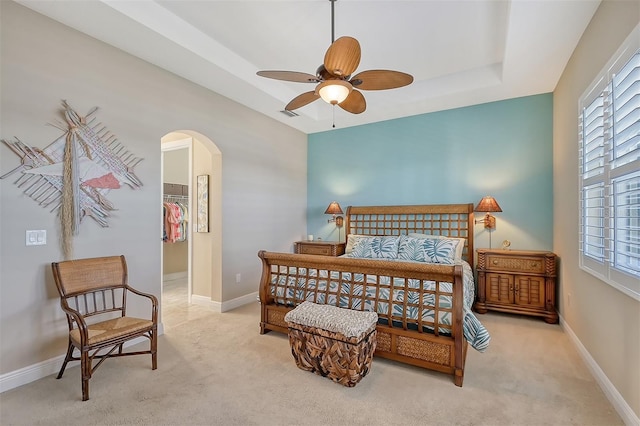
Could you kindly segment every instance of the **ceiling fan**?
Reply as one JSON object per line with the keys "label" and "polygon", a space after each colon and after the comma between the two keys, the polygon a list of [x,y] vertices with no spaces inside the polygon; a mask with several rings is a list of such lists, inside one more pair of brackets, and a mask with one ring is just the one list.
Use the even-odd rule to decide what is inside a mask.
{"label": "ceiling fan", "polygon": [[358,67],[361,56],[361,50],[359,42],[354,37],[344,36],[335,40],[334,33],[334,4],[335,0],[329,0],[331,4],[331,21],[332,43],[325,54],[323,64],[318,67],[315,75],[293,71],[277,71],[273,70],[256,72],[260,76],[285,81],[305,83],[319,83],[313,91],[306,92],[296,97],[286,105],[285,110],[292,111],[321,98],[330,104],[337,105],[346,111],[355,114],[360,114],[366,110],[366,101],[360,90],[381,90],[399,88],[410,84],[414,81],[412,76],[403,72],[387,70],[373,70],[363,71],[353,76],[351,75]]}

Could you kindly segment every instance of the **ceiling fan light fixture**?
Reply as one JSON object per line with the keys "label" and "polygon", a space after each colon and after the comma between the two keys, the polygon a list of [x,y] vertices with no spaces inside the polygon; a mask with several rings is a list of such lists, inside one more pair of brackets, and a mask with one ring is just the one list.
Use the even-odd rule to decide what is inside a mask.
{"label": "ceiling fan light fixture", "polygon": [[349,82],[342,80],[328,80],[319,84],[316,89],[316,93],[326,102],[333,105],[340,104],[348,97],[354,87]]}
{"label": "ceiling fan light fixture", "polygon": [[269,70],[256,72],[259,76],[286,81],[306,83],[318,83],[314,90],[303,93],[292,99],[285,107],[285,111],[292,111],[320,99],[333,106],[337,105],[343,110],[353,114],[363,113],[366,109],[366,101],[361,90],[382,90],[398,88],[412,83],[414,79],[411,75],[397,71],[380,69],[363,71],[352,77],[360,62],[361,56],[361,48],[357,39],[349,36],[342,36],[335,40],[334,25],[334,4],[336,0],[329,0],[331,4],[331,44],[325,53],[323,63],[317,68],[315,76],[304,72]]}

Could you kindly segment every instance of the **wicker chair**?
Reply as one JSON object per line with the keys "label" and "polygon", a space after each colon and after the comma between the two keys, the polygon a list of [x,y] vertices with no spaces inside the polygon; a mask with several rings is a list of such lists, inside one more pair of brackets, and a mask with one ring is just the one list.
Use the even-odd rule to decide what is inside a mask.
{"label": "wicker chair", "polygon": [[[157,368],[157,322],[158,302],[155,296],[138,291],[127,284],[127,266],[124,256],[113,256],[109,257],[91,258],[52,263],[52,270],[61,300],[61,306],[67,317],[69,329],[69,339],[67,353],[57,378],[61,378],[69,361],[81,361],[82,401],[89,400],[89,381],[93,373],[106,358],[112,357],[147,354],[151,354],[153,371]],[[128,292],[151,299],[151,320],[126,316],[127,296]],[[150,341],[150,349],[146,351],[123,352],[123,343],[139,337],[147,337]],[[92,363],[96,357],[100,360],[93,368]],[[74,356],[75,348],[80,352],[79,356]]]}

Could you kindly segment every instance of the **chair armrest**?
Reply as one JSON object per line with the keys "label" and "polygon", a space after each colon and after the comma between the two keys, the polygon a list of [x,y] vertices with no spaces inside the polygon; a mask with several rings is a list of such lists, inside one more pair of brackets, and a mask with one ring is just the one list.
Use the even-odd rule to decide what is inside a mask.
{"label": "chair armrest", "polygon": [[125,288],[135,294],[144,297],[149,298],[152,304],[152,323],[157,324],[158,301],[154,295],[137,290],[125,283]]}
{"label": "chair armrest", "polygon": [[85,345],[88,340],[88,327],[83,315],[78,311],[68,306],[65,299],[61,299],[61,307],[67,316],[69,324],[70,332],[72,328],[72,322],[69,317],[73,318],[74,323],[75,322],[80,333],[81,344]]}

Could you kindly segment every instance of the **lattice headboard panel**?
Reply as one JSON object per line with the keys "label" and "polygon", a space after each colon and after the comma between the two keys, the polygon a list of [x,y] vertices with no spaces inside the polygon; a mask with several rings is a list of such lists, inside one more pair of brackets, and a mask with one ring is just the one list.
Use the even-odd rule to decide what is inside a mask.
{"label": "lattice headboard panel", "polygon": [[345,226],[346,234],[371,235],[405,235],[411,233],[419,233],[464,238],[466,242],[463,257],[472,267],[474,254],[473,237],[474,218],[473,213],[473,203],[467,204],[425,205],[389,206],[349,206],[346,211]]}

